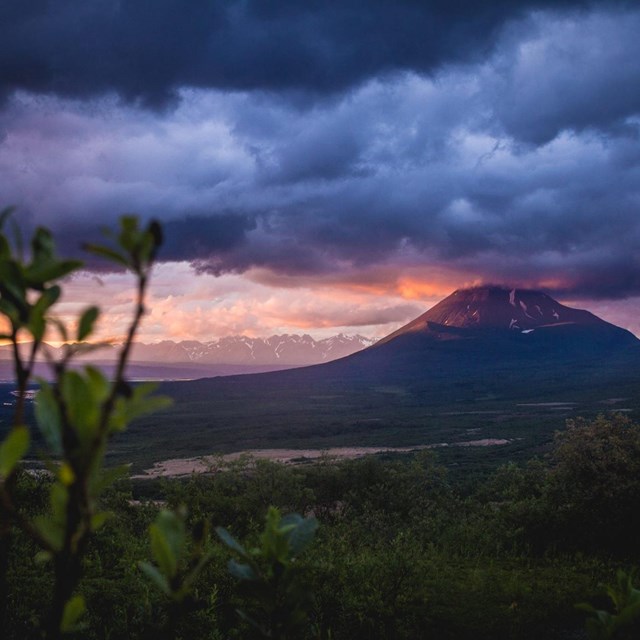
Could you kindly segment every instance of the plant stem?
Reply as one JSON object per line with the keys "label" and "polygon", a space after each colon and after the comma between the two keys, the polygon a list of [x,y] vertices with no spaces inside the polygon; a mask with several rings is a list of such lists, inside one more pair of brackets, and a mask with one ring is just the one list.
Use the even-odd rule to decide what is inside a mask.
{"label": "plant stem", "polygon": [[62,550],[57,553],[54,560],[54,585],[52,607],[46,631],[46,637],[50,640],[58,640],[62,634],[61,627],[65,606],[72,596],[81,577],[81,565],[88,534],[87,522],[88,506],[86,487],[84,482],[75,482],[69,489],[69,496],[65,536]]}

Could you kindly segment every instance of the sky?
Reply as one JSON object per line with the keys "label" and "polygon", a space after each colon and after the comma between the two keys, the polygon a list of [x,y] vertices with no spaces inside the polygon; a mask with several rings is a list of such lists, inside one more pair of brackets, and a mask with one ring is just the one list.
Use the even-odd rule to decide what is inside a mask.
{"label": "sky", "polygon": [[[640,334],[640,3],[616,1],[438,0],[225,0],[3,0],[0,12],[0,206],[15,205],[17,218],[26,231],[43,224],[55,232],[61,254],[80,255],[82,241],[94,240],[124,212],[161,220],[166,238],[153,279],[141,340],[212,340],[228,335],[266,336],[278,333],[308,333],[319,338],[342,332],[382,338],[459,287],[491,283],[540,288],[562,301],[589,310]],[[102,337],[121,336],[131,309],[131,278],[89,258],[84,271],[68,281],[61,314],[69,317],[91,302],[103,306]]]}

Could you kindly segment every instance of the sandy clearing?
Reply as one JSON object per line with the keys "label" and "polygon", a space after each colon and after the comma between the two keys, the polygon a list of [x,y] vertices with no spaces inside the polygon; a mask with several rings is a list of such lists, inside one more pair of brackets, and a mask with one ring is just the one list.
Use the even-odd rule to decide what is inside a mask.
{"label": "sandy clearing", "polygon": [[324,449],[271,449],[249,450],[223,455],[210,455],[198,457],[169,459],[155,463],[150,469],[146,469],[142,474],[132,476],[132,479],[146,479],[162,477],[175,477],[186,476],[196,473],[210,473],[230,462],[236,461],[243,457],[249,459],[261,459],[288,464],[299,464],[306,461],[317,461],[321,459],[343,460],[348,459],[354,459],[369,455],[387,452],[396,452],[405,453],[427,449],[452,446],[473,447],[499,446],[507,444],[512,440],[502,439],[487,438],[483,439],[452,443],[439,443],[428,445],[420,445],[409,447],[339,447]]}

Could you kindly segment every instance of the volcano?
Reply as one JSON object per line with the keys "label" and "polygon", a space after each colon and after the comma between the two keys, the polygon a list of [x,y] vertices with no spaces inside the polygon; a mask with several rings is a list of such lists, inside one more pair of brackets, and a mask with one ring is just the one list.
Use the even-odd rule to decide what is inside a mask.
{"label": "volcano", "polygon": [[444,384],[472,379],[488,388],[503,388],[510,383],[519,386],[538,385],[547,388],[550,383],[562,385],[563,379],[581,377],[586,384],[612,370],[619,370],[629,366],[637,368],[640,342],[631,332],[603,320],[588,311],[565,306],[543,292],[494,286],[457,290],[425,313],[372,346],[347,358],[325,365],[328,371],[333,364],[332,375],[348,377],[358,375],[368,379],[389,380],[417,385],[424,384]]}
{"label": "volcano", "polygon": [[430,337],[437,340],[460,338],[487,340],[507,339],[512,347],[536,345],[542,346],[546,342],[563,341],[563,350],[574,348],[577,352],[591,352],[595,348],[613,348],[629,346],[640,343],[632,333],[605,321],[588,311],[565,306],[541,291],[491,286],[457,290],[425,313],[377,343],[378,347],[387,344],[393,344],[399,339]]}
{"label": "volcano", "polygon": [[505,329],[526,332],[539,328],[570,324],[605,327],[614,327],[588,311],[571,308],[561,304],[543,292],[531,290],[489,286],[457,290],[421,316],[387,338],[388,341],[399,334],[423,329],[427,324],[470,329]]}

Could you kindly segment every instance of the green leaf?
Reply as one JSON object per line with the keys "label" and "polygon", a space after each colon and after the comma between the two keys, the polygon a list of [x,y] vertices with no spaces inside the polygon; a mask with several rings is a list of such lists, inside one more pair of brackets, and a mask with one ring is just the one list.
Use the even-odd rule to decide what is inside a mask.
{"label": "green leaf", "polygon": [[159,386],[155,383],[145,383],[134,386],[130,398],[122,395],[117,399],[110,421],[110,431],[121,431],[125,429],[127,424],[139,417],[160,411],[172,405],[172,399],[165,396],[153,396],[149,395]]}
{"label": "green leaf", "polygon": [[46,325],[44,317],[40,311],[40,313],[34,312],[33,308],[30,316],[28,325],[28,329],[31,333],[35,341],[41,341],[44,336]]}
{"label": "green leaf", "polygon": [[[5,298],[1,298],[0,301],[0,313],[8,318],[12,325],[12,326],[16,327],[20,325],[20,313],[18,308],[11,302]],[[8,339],[12,339],[9,334]]]}
{"label": "green leaf", "polygon": [[57,285],[53,285],[46,289],[40,299],[44,305],[45,304],[47,309],[49,308],[58,301],[62,293],[61,287]]}
{"label": "green leaf", "polygon": [[251,581],[256,580],[257,576],[255,572],[252,567],[246,564],[240,563],[233,559],[230,559],[227,565],[229,573],[234,577],[240,580]]}
{"label": "green leaf", "polygon": [[81,374],[76,371],[67,371],[62,375],[61,386],[61,391],[67,410],[67,415],[80,440],[85,443],[89,442],[95,434],[100,412],[100,405],[95,402],[90,385]]}
{"label": "green leaf", "polygon": [[114,404],[114,408],[109,418],[109,430],[111,433],[124,431],[126,428],[128,423],[127,408],[127,403],[125,399],[119,396]]}
{"label": "green leaf", "polygon": [[152,264],[156,256],[157,252],[163,241],[162,229],[158,221],[152,220],[148,225],[144,232],[138,233],[138,239],[132,252],[136,257],[138,262],[142,265],[148,266]]}
{"label": "green leaf", "polygon": [[38,261],[52,258],[55,251],[55,246],[52,234],[49,230],[43,227],[38,227],[35,232],[31,242],[34,261]]}
{"label": "green leaf", "polygon": [[0,290],[3,298],[10,302],[19,310],[23,311],[27,308],[26,291],[26,287],[21,266],[13,260],[0,260]]}
{"label": "green leaf", "polygon": [[108,380],[100,370],[94,366],[88,365],[84,369],[89,386],[90,386],[92,395],[95,401],[102,402],[108,397],[110,390],[110,385]]}
{"label": "green leaf", "polygon": [[171,589],[168,581],[156,567],[150,563],[142,561],[138,563],[138,567],[160,590],[168,596],[171,596]]}
{"label": "green leaf", "polygon": [[247,552],[243,546],[238,542],[235,539],[227,530],[222,527],[218,527],[214,530],[218,536],[224,544],[241,555],[243,557],[248,558],[249,556]]}
{"label": "green leaf", "polygon": [[38,426],[53,454],[59,456],[62,452],[62,431],[60,411],[52,386],[44,380],[40,380],[40,389],[37,395],[35,405],[35,415]]}
{"label": "green leaf", "polygon": [[138,242],[139,229],[138,224],[138,217],[130,215],[125,215],[120,218],[120,223],[121,229],[118,237],[118,241],[121,247],[123,247],[129,253],[133,254],[135,247]]}
{"label": "green leaf", "polygon": [[0,445],[0,476],[8,477],[14,469],[18,462],[21,460],[28,450],[30,441],[29,430],[24,426],[19,426],[12,429],[8,436]]}
{"label": "green leaf", "polygon": [[51,552],[47,551],[40,551],[34,556],[34,561],[36,565],[41,565],[45,564],[49,562],[53,559]]}
{"label": "green leaf", "polygon": [[64,633],[70,632],[76,630],[78,621],[85,612],[86,608],[84,597],[81,595],[75,595],[65,605],[61,623],[60,630]]}
{"label": "green leaf", "polygon": [[157,220],[152,220],[149,224],[148,228],[147,233],[151,235],[153,239],[155,247],[156,248],[160,247],[164,241],[162,228],[160,224]]}
{"label": "green leaf", "polygon": [[152,254],[155,249],[153,239],[150,235],[143,234],[140,239],[134,250],[136,262],[142,265],[150,264],[152,258]]}
{"label": "green leaf", "polygon": [[95,323],[99,315],[99,309],[95,306],[91,306],[84,311],[81,317],[78,325],[77,340],[82,341],[90,335],[93,331]]}
{"label": "green leaf", "polygon": [[150,529],[151,545],[152,555],[155,561],[159,566],[163,574],[170,578],[174,577],[177,571],[177,566],[178,560],[173,553],[171,547],[163,533],[156,524],[151,524]]}
{"label": "green leaf", "polygon": [[112,512],[98,512],[91,517],[91,530],[96,531],[103,526],[106,521],[112,516]]}
{"label": "green leaf", "polygon": [[76,477],[74,472],[72,468],[68,462],[63,462],[60,466],[58,470],[58,479],[60,483],[66,487],[70,486],[75,481]]}
{"label": "green leaf", "polygon": [[11,253],[11,249],[8,240],[4,234],[0,234],[0,259],[6,259],[10,257]]}
{"label": "green leaf", "polygon": [[624,628],[631,625],[640,615],[640,603],[636,602],[628,605],[619,612],[615,622],[615,629]]}
{"label": "green leaf", "polygon": [[137,398],[134,391],[134,398],[127,403],[127,415],[130,421],[144,415],[152,414],[172,406],[173,400],[167,396],[156,396],[141,398]]}
{"label": "green leaf", "polygon": [[45,315],[49,308],[59,300],[61,293],[61,288],[56,285],[44,290],[40,297],[30,310],[30,329],[35,338],[39,340],[43,338],[45,327]]}
{"label": "green leaf", "polygon": [[183,518],[176,512],[168,510],[161,510],[156,519],[156,523],[168,541],[175,555],[178,556],[183,549],[186,541],[186,530]]}
{"label": "green leaf", "polygon": [[66,327],[63,322],[56,318],[50,318],[50,321],[57,329],[63,342],[68,342],[68,333]]}
{"label": "green leaf", "polygon": [[183,553],[186,540],[186,533],[183,520],[172,511],[164,510],[158,514],[155,522],[150,526],[151,546],[153,558],[165,575],[172,578],[176,575],[180,559]]}
{"label": "green leaf", "polygon": [[84,265],[82,262],[77,260],[63,260],[57,261],[53,260],[29,266],[26,270],[24,274],[26,282],[29,286],[36,287],[41,286],[50,281],[57,280],[77,270]]}
{"label": "green leaf", "polygon": [[297,556],[308,547],[313,540],[316,531],[318,527],[318,521],[314,518],[304,518],[290,533],[289,538],[290,548],[293,556]]}
{"label": "green leaf", "polygon": [[55,551],[58,551],[62,550],[64,534],[63,529],[59,522],[48,516],[37,516],[34,520],[34,525],[40,534]]}
{"label": "green leaf", "polygon": [[112,249],[100,245],[90,244],[86,244],[82,247],[89,252],[104,258],[110,261],[123,266],[127,268],[131,267],[129,260],[122,254]]}

